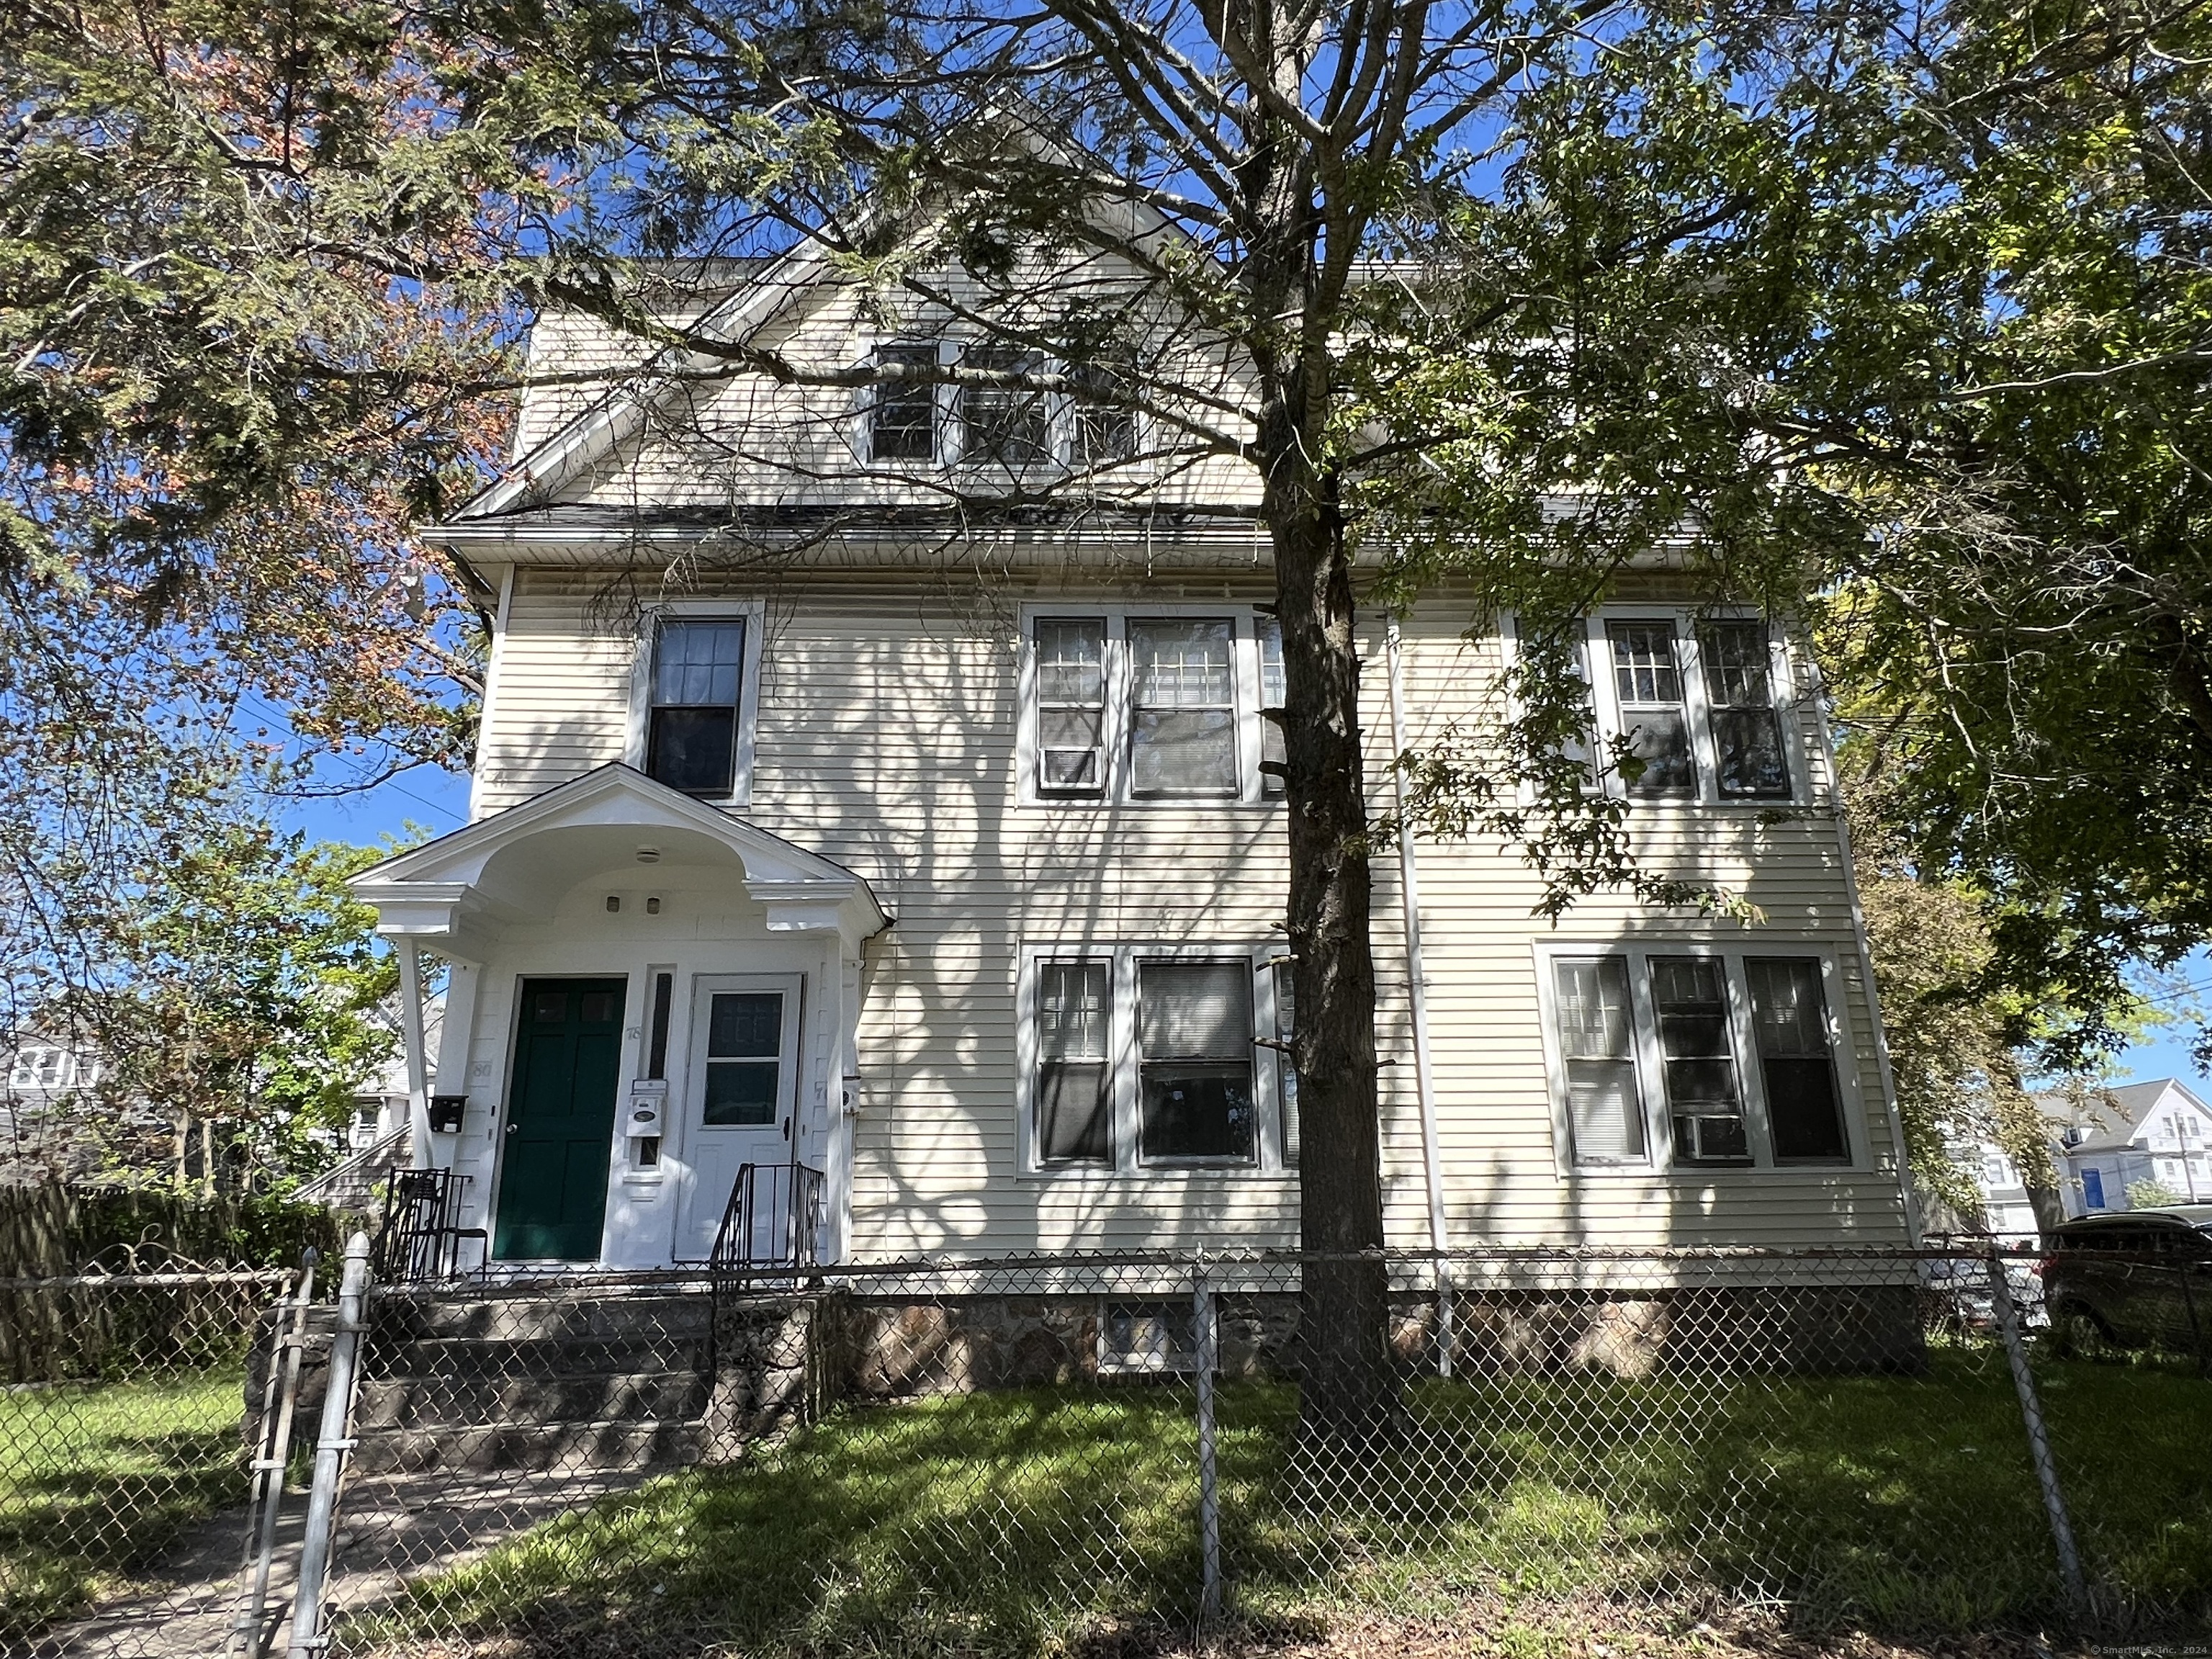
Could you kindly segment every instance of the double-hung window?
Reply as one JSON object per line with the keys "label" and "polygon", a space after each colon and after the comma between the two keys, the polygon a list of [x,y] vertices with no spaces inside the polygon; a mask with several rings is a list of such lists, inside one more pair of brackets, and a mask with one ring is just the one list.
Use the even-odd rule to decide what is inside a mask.
{"label": "double-hung window", "polygon": [[1135,413],[1124,400],[1135,376],[1134,358],[1125,354],[1105,362],[1071,368],[1071,374],[1079,387],[1072,404],[1069,463],[1077,468],[1090,468],[1127,460],[1137,452],[1137,424]]}
{"label": "double-hung window", "polygon": [[654,779],[687,793],[717,798],[731,794],[735,781],[745,629],[742,617],[712,619],[667,619],[660,623],[656,643],[646,769]]}
{"label": "double-hung window", "polygon": [[894,375],[877,381],[871,389],[867,453],[876,462],[933,462],[939,455],[938,387],[930,379],[917,377],[915,371],[935,371],[940,356],[937,344],[928,342],[884,344],[877,352],[877,363],[894,370]]}
{"label": "double-hung window", "polygon": [[1213,801],[1256,803],[1280,793],[1279,772],[1263,771],[1261,762],[1282,752],[1261,711],[1280,695],[1280,655],[1269,620],[1245,609],[1161,615],[1073,607],[1039,611],[1026,619],[1023,641],[1023,701],[1019,743],[1023,798],[1033,801]]}
{"label": "double-hung window", "polygon": [[687,601],[657,614],[641,653],[638,702],[629,760],[658,781],[703,799],[741,803],[749,790],[751,753],[751,702],[757,695],[760,606],[754,605],[706,609],[702,602]]}
{"label": "double-hung window", "polygon": [[12,1087],[55,1090],[65,1086],[72,1079],[71,1056],[67,1049],[59,1047],[39,1046],[24,1048],[16,1051],[8,1081]]}
{"label": "double-hung window", "polygon": [[1103,789],[1106,778],[1106,623],[1104,617],[1039,618],[1034,630],[1039,788],[1049,792],[1094,793]]}
{"label": "double-hung window", "polygon": [[1691,750],[1688,716],[1676,652],[1675,624],[1663,621],[1612,621],[1605,624],[1617,704],[1630,755],[1642,766],[1634,777],[1623,776],[1626,790],[1632,796],[1656,799],[1692,797],[1696,793],[1697,777]]}
{"label": "double-hung window", "polygon": [[[1012,386],[963,383],[959,386],[962,460],[969,464],[992,464],[1016,472],[1043,465],[1053,458],[1048,407],[1043,393]],[[1044,369],[1042,355],[1008,345],[971,344],[961,354],[962,367],[1012,376],[1035,376]]]}
{"label": "double-hung window", "polygon": [[1792,751],[1787,712],[1787,665],[1766,622],[1644,607],[1609,607],[1574,624],[1577,672],[1590,689],[1589,726],[1597,740],[1595,754],[1577,741],[1565,745],[1572,757],[1589,761],[1593,788],[1632,799],[1671,802],[1787,801],[1798,797],[1800,762]]}
{"label": "double-hung window", "polygon": [[1130,618],[1127,628],[1132,667],[1131,788],[1136,796],[1232,796],[1239,793],[1234,657],[1235,626],[1231,618]]}
{"label": "double-hung window", "polygon": [[1717,793],[1723,799],[1788,798],[1792,791],[1779,712],[1776,705],[1770,647],[1765,626],[1756,622],[1708,622],[1698,629],[1699,657],[1711,724]]}
{"label": "double-hung window", "polygon": [[1180,1168],[1282,1170],[1295,1164],[1297,1086],[1280,1049],[1291,1020],[1277,959],[1249,948],[1212,952],[1198,947],[1087,945],[1080,948],[1031,947],[1023,952],[1022,991],[1025,1167],[1038,1173],[1082,1168],[1121,1172]]}
{"label": "double-hung window", "polygon": [[1036,967],[1035,1027],[1037,1052],[1034,1103],[1036,1128],[1036,1160],[1043,1165],[1104,1165],[1112,1163],[1112,1077],[1109,1021],[1113,962],[1109,959],[1042,960]]}
{"label": "double-hung window", "polygon": [[1540,946],[1562,1162],[1572,1167],[1709,1168],[1844,1164],[1852,1158],[1834,1036],[1829,959],[1821,957],[1636,945],[1601,948]]}
{"label": "double-hung window", "polygon": [[[1089,470],[1127,461],[1137,453],[1139,426],[1127,400],[1135,371],[1134,358],[1126,353],[1089,366],[1060,364],[1039,349],[1000,340],[893,340],[874,349],[875,374],[861,393],[864,425],[858,452],[870,463],[989,467],[1018,473],[1058,465]],[[1007,380],[1060,375],[1063,389],[1048,392]]]}
{"label": "double-hung window", "polygon": [[1206,962],[1141,960],[1138,963],[1138,1021],[1140,1091],[1140,1154],[1146,1164],[1190,1161],[1250,1163],[1255,1152],[1253,965],[1249,958]]}

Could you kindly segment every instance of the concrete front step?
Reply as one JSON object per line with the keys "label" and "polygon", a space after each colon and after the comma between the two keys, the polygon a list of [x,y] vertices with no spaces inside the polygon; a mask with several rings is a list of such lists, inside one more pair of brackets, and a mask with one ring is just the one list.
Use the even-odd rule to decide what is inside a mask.
{"label": "concrete front step", "polygon": [[706,1411],[713,1384],[708,1372],[697,1368],[551,1376],[514,1374],[489,1367],[465,1375],[410,1373],[363,1380],[357,1391],[355,1419],[357,1431],[501,1425],[697,1419]]}
{"label": "concrete front step", "polygon": [[363,1474],[418,1473],[441,1470],[545,1472],[639,1470],[684,1466],[700,1462],[706,1444],[706,1427],[698,1422],[644,1420],[429,1427],[419,1426],[358,1431],[354,1466]]}
{"label": "concrete front step", "polygon": [[391,1294],[379,1302],[376,1328],[388,1340],[463,1338],[505,1342],[551,1341],[674,1342],[706,1340],[712,1329],[714,1304],[703,1291],[627,1293],[617,1287],[605,1292]]}

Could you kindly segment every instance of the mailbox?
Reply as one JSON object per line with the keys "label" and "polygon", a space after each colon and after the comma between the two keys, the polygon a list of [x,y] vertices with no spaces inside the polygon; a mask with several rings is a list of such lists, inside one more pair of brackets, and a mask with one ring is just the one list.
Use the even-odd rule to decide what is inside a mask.
{"label": "mailbox", "polygon": [[461,1129],[467,1101],[465,1094],[437,1094],[430,1096],[428,1109],[429,1127],[434,1133],[458,1133]]}

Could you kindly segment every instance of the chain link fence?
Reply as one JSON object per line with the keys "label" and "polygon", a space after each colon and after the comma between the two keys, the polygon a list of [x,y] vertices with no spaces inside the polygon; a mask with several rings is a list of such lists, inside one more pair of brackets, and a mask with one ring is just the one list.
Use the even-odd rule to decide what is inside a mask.
{"label": "chain link fence", "polygon": [[236,1601],[245,1540],[237,1523],[255,1477],[248,1368],[256,1335],[298,1275],[279,1270],[212,1270],[149,1246],[108,1252],[80,1273],[0,1279],[0,1652],[38,1654],[175,1651],[187,1628],[213,1652],[222,1651]]}
{"label": "chain link fence", "polygon": [[[2203,1353],[2136,1346],[2125,1322],[2085,1334],[2081,1305],[2053,1328],[2033,1256],[1972,1252],[1494,1249],[1382,1260],[1143,1254],[810,1268],[793,1273],[603,1274],[369,1285],[363,1260],[335,1317],[329,1400],[302,1390],[295,1486],[273,1539],[271,1589],[252,1620],[243,1507],[229,1514],[222,1624],[281,1652],[369,1656],[1024,1654],[1077,1650],[1208,1623],[1272,1631],[1539,1607],[1662,1613],[1678,1624],[1760,1608],[1797,1626],[1918,1637],[2008,1628],[2141,1640],[2212,1631],[2212,1454]],[[106,1621],[48,1605],[40,1653],[218,1652],[155,1640],[118,1575],[83,1592]],[[231,1495],[246,1488],[236,1369],[222,1456]],[[232,1323],[270,1348],[267,1285]],[[285,1620],[295,1566],[314,1617]]]}

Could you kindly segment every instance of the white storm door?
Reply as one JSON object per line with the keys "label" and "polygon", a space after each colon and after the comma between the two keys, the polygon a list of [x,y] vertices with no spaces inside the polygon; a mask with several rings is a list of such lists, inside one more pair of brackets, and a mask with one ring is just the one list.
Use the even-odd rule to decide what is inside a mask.
{"label": "white storm door", "polygon": [[[796,975],[702,976],[696,981],[690,1057],[683,1113],[687,1181],[676,1255],[678,1260],[703,1261],[710,1255],[741,1168],[747,1164],[778,1169],[793,1163],[801,979]],[[787,1192],[787,1180],[763,1176],[756,1182],[757,1209],[772,1211],[771,1197]],[[768,1247],[771,1215],[756,1216],[754,1252]]]}

